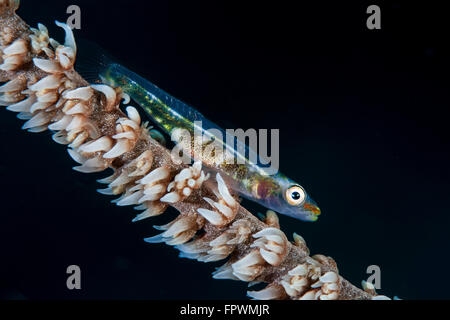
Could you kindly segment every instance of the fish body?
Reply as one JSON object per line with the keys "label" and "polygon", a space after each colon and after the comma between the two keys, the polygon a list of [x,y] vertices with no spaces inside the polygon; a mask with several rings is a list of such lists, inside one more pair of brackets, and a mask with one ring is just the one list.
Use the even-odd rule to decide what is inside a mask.
{"label": "fish body", "polygon": [[[178,132],[188,132],[191,139],[184,141],[184,150],[189,150],[191,158],[196,159],[194,137],[196,132],[200,132],[206,138],[207,142],[212,142],[221,148],[215,150],[224,150],[224,155],[217,152],[200,152],[202,162],[206,167],[224,174],[232,189],[244,197],[261,204],[267,208],[292,217],[306,221],[316,221],[321,210],[300,185],[280,173],[269,174],[266,169],[250,159],[255,159],[255,152],[238,139],[234,139],[231,143],[223,138],[225,133],[223,129],[207,119],[195,109],[168,94],[146,79],[117,63],[108,63],[100,73],[100,77],[103,81],[115,87],[119,87],[144,109],[156,124],[164,131],[173,137]],[[236,161],[225,161],[230,155],[236,157]],[[204,148],[208,144],[203,141],[200,145]]]}

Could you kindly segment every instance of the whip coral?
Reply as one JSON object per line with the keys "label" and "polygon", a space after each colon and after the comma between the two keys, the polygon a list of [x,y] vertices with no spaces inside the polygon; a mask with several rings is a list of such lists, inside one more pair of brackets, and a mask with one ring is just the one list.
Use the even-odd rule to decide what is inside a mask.
{"label": "whip coral", "polygon": [[0,81],[5,82],[0,88],[0,104],[6,106],[8,110],[18,112],[18,117],[26,121],[22,128],[32,132],[40,132],[48,129],[54,131],[53,138],[56,143],[67,145],[69,154],[78,165],[73,168],[84,173],[98,172],[112,167],[114,174],[101,180],[108,187],[98,190],[102,194],[120,196],[114,202],[120,206],[132,206],[141,211],[132,221],[136,221],[162,214],[169,205],[180,211],[175,220],[165,225],[157,227],[162,233],[144,240],[151,243],[163,242],[181,251],[180,256],[205,262],[229,259],[212,274],[215,279],[231,279],[254,283],[268,283],[261,291],[249,291],[248,295],[255,299],[379,299],[372,287],[366,285],[364,290],[359,289],[340,276],[336,264],[332,258],[321,255],[310,256],[304,239],[296,234],[291,242],[280,228],[275,213],[269,212],[263,222],[241,206],[236,195],[232,194],[220,174],[209,176],[202,169],[201,162],[195,162],[191,167],[173,161],[169,150],[151,137],[146,124],[142,122],[137,110],[131,106],[126,106],[126,114],[119,108],[122,102],[128,103],[130,99],[118,89],[104,84],[89,84],[74,69],[77,49],[72,30],[64,23],[56,23],[67,32],[64,45],[48,37],[47,28],[40,23],[37,29],[28,26],[14,13],[18,6],[18,0],[0,0]]}

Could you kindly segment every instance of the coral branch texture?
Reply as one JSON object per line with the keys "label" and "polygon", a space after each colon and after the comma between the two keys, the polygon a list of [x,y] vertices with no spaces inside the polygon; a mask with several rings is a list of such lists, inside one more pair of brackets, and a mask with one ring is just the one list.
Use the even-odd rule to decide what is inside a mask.
{"label": "coral branch texture", "polygon": [[5,83],[0,87],[0,104],[6,106],[8,110],[18,112],[18,117],[26,121],[22,128],[32,132],[40,132],[48,129],[53,131],[53,141],[68,146],[68,154],[79,164],[74,169],[81,172],[98,172],[112,167],[114,174],[100,181],[108,186],[98,191],[103,194],[120,196],[114,202],[120,206],[130,205],[141,211],[133,221],[139,220],[162,214],[169,205],[180,211],[175,221],[159,227],[161,234],[144,240],[151,243],[163,242],[180,250],[180,256],[205,262],[229,259],[212,274],[215,279],[231,279],[253,283],[264,282],[268,285],[260,291],[249,291],[248,296],[255,299],[318,299],[322,300],[349,299],[382,299],[387,297],[377,295],[366,283],[362,291],[340,276],[336,264],[332,258],[322,255],[310,255],[304,239],[296,234],[291,242],[279,227],[277,215],[269,211],[263,222],[239,205],[239,199],[231,193],[220,175],[209,176],[204,173],[201,162],[197,162],[190,166],[178,164],[172,161],[171,152],[150,136],[146,123],[142,123],[138,112],[133,106],[125,106],[125,113],[118,107],[123,103],[129,103],[129,97],[119,89],[102,84],[90,85],[74,69],[77,48],[71,29],[63,23],[56,23],[67,32],[64,45],[50,38],[46,27],[40,23],[36,28],[30,28],[14,13],[20,1],[0,0],[0,81]]}

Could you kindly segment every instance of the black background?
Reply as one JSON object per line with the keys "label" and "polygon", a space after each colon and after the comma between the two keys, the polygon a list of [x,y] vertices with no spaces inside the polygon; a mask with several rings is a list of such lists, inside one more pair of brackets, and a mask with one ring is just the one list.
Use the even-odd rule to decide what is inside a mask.
{"label": "black background", "polygon": [[[62,41],[65,33],[54,25],[53,20],[65,21],[67,6],[79,4],[82,15],[81,28],[74,35],[95,41],[132,69],[175,96],[196,107],[209,118],[225,128],[280,128],[281,171],[303,184],[324,212],[316,223],[307,223],[280,216],[282,228],[288,235],[295,231],[305,238],[312,252],[330,255],[337,261],[341,275],[357,285],[367,277],[366,268],[370,265],[381,266],[381,294],[409,299],[448,299],[450,279],[447,275],[450,213],[448,102],[449,53],[448,48],[448,19],[441,2],[378,1],[301,3],[295,5],[281,2],[251,3],[204,1],[23,1],[18,13],[31,27],[41,22],[49,28],[51,36]],[[0,113],[1,222],[0,227],[0,298],[59,299],[245,299],[246,283],[212,279],[210,273],[222,262],[206,264],[178,258],[176,250],[166,245],[145,244],[142,238],[158,233],[150,226],[169,222],[176,214],[170,210],[160,217],[132,224],[134,209],[114,206],[108,198],[94,191],[101,186],[94,181],[108,174],[81,174],[70,169],[74,164],[63,147],[52,142],[49,133],[31,134],[20,130],[21,122],[3,108]],[[65,269],[72,264],[80,265],[82,272],[82,290],[67,291]],[[382,14],[382,30],[368,30],[366,9],[369,4],[379,4]],[[245,201],[245,206],[255,213],[265,209]]]}

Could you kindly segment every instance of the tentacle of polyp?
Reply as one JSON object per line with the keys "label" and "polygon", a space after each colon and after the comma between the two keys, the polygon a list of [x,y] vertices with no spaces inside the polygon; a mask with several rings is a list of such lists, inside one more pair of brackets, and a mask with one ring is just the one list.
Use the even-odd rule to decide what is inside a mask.
{"label": "tentacle of polyp", "polygon": [[[50,38],[46,27],[40,23],[36,28],[29,28],[15,13],[19,1],[0,0],[0,81],[5,82],[0,88],[0,103],[9,110],[18,113],[18,118],[26,120],[22,128],[31,132],[53,130],[53,141],[67,146],[69,154],[77,164],[74,169],[80,172],[91,173],[113,168],[114,174],[98,181],[108,186],[98,190],[102,194],[118,197],[111,201],[120,206],[132,206],[141,211],[132,221],[137,221],[162,214],[169,205],[178,210],[179,214],[174,221],[162,226],[154,226],[162,233],[145,239],[149,243],[162,242],[171,245],[180,251],[180,257],[206,262],[229,259],[212,274],[215,279],[230,279],[244,281],[250,285],[261,282],[268,283],[261,291],[248,291],[248,296],[255,299],[381,299],[386,297],[377,295],[372,287],[366,284],[363,290],[357,288],[340,276],[333,259],[320,255],[310,257],[308,248],[302,237],[295,235],[292,243],[281,230],[275,213],[270,212],[262,222],[242,207],[236,196],[232,194],[220,174],[210,177],[203,171],[200,161],[190,166],[173,163],[168,150],[151,137],[136,108],[127,105],[124,114],[119,107],[123,99],[128,104],[129,98],[118,89],[102,84],[90,85],[73,70],[77,49],[71,29],[63,23],[56,23],[67,32],[64,45]],[[212,187],[203,183],[208,179],[212,181]]]}

